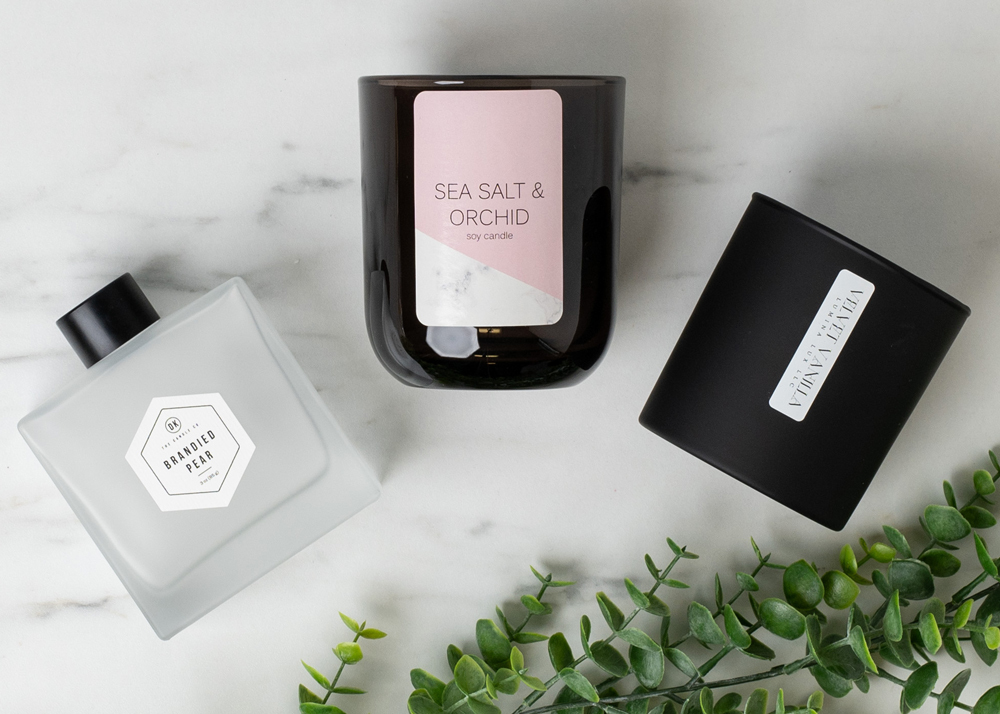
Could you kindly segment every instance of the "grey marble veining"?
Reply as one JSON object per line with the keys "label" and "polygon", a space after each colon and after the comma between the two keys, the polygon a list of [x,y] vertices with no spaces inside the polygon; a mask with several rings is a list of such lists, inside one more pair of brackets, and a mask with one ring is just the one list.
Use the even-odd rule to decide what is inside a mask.
{"label": "grey marble veining", "polygon": [[[680,575],[700,600],[711,601],[713,573],[751,568],[750,534],[781,561],[803,556],[831,567],[842,543],[894,523],[915,534],[915,513],[938,495],[942,478],[963,479],[1000,440],[995,413],[1000,393],[1000,280],[1000,93],[997,89],[1000,6],[969,2],[961,10],[928,0],[732,3],[710,0],[468,3],[457,0],[357,3],[330,0],[169,2],[7,0],[0,13],[0,712],[33,712],[42,701],[82,712],[294,712],[296,686],[307,679],[298,659],[332,670],[331,646],[345,637],[338,609],[390,632],[390,638],[371,644],[347,683],[374,691],[355,711],[403,712],[410,667],[421,666],[443,675],[445,644],[472,645],[474,622],[533,586],[529,563],[581,582],[555,600],[565,605],[551,627],[571,631],[582,611],[600,621],[593,591],[627,600],[620,577],[644,578],[643,553],[662,561],[668,534],[704,556]],[[363,317],[357,76],[399,72],[623,74],[628,79],[617,330],[606,360],[591,378],[573,389],[511,394],[419,391],[402,386],[382,370],[367,343]],[[379,473],[385,490],[379,502],[268,575],[167,644],[158,640],[14,429],[17,420],[83,370],[54,326],[56,317],[125,270],[131,271],[166,315],[235,275],[243,275],[347,433]],[[844,534],[832,534],[773,504],[640,428],[636,416],[753,191],[765,192],[878,251],[971,305],[973,313]],[[829,701],[824,712],[894,711],[898,690],[878,684],[866,700]],[[985,688],[992,673],[977,667],[973,687]],[[811,689],[808,677],[791,683],[795,694]]]}

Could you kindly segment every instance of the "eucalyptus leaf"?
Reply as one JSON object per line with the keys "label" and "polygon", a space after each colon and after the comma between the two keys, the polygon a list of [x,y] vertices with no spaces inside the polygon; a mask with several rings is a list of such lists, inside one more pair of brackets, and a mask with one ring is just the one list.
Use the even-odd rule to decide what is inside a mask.
{"label": "eucalyptus leaf", "polygon": [[742,653],[752,658],[762,660],[773,660],[776,655],[772,649],[751,635],[751,642],[749,646],[741,650]]}
{"label": "eucalyptus leaf", "polygon": [[655,580],[659,580],[660,576],[660,572],[658,568],[649,554],[646,554],[644,558],[645,564],[650,574]]}
{"label": "eucalyptus leaf", "polygon": [[338,614],[344,623],[352,632],[356,633],[360,632],[361,628],[357,621],[341,612]]}
{"label": "eucalyptus leaf", "polygon": [[983,662],[988,666],[992,666],[996,661],[998,654],[995,648],[990,647],[985,635],[980,632],[970,632],[970,641],[976,653]]}
{"label": "eucalyptus leaf", "polygon": [[[345,714],[342,709],[334,705],[313,703],[301,703],[298,710],[303,714]],[[416,712],[416,714],[436,714],[437,711],[441,711],[439,706],[437,710],[431,709]],[[427,699],[421,699],[433,707],[437,707],[434,703]]]}
{"label": "eucalyptus leaf", "polygon": [[731,692],[722,696],[716,703],[714,709],[714,714],[729,714],[736,711],[742,702],[742,696],[735,692]]}
{"label": "eucalyptus leaf", "polygon": [[741,572],[737,572],[735,576],[741,589],[748,592],[757,592],[759,589],[759,585],[753,576],[747,573]]}
{"label": "eucalyptus leaf", "polygon": [[842,570],[848,574],[856,574],[858,571],[858,564],[853,549],[850,544],[845,544],[840,551],[840,562]]}
{"label": "eucalyptus leaf", "polygon": [[974,602],[971,598],[965,600],[958,608],[953,618],[953,625],[957,628],[961,628],[965,626],[969,619]]}
{"label": "eucalyptus leaf", "polygon": [[965,664],[966,660],[964,653],[957,635],[957,630],[953,627],[943,639],[944,648],[948,655],[957,662]]}
{"label": "eucalyptus leaf", "polygon": [[544,576],[534,567],[529,565],[531,571],[538,581],[544,585],[546,585],[550,582],[552,578],[551,574]]}
{"label": "eucalyptus leaf", "polygon": [[614,677],[622,678],[628,675],[629,671],[629,665],[622,654],[613,646],[602,641],[595,643],[592,647],[592,652],[591,659],[603,670]]}
{"label": "eucalyptus leaf", "polygon": [[936,662],[930,662],[923,665],[911,673],[903,687],[904,700],[911,709],[918,709],[923,705],[932,691],[938,679],[938,668]]}
{"label": "eucalyptus leaf", "polygon": [[641,630],[634,628],[626,628],[617,633],[618,637],[633,646],[648,650],[654,652],[660,652],[661,648],[651,637]]}
{"label": "eucalyptus leaf", "polygon": [[883,525],[883,530],[888,541],[896,551],[898,556],[905,559],[913,558],[912,552],[905,536],[897,529],[891,526]]}
{"label": "eucalyptus leaf", "polygon": [[896,554],[895,549],[881,543],[874,543],[870,548],[869,553],[874,560],[880,563],[888,563],[892,561]]}
{"label": "eucalyptus leaf", "polygon": [[971,669],[964,669],[955,676],[943,689],[942,693],[949,693],[953,695],[956,701],[959,699],[970,679],[972,673]]}
{"label": "eucalyptus leaf", "polygon": [[521,597],[521,603],[532,615],[546,615],[552,612],[551,606],[538,600],[538,598],[533,595],[527,594]]}
{"label": "eucalyptus leaf", "polygon": [[983,635],[987,647],[991,650],[997,650],[1000,645],[1000,628],[993,626],[987,628]]}
{"label": "eucalyptus leaf", "polygon": [[322,699],[316,694],[300,683],[298,691],[298,695],[299,703],[322,703]]}
{"label": "eucalyptus leaf", "polygon": [[824,586],[819,576],[810,564],[803,560],[799,560],[786,568],[783,575],[782,584],[786,600],[790,605],[800,610],[808,610],[814,608],[822,601],[824,594]]}
{"label": "eucalyptus leaf", "polygon": [[[844,646],[846,640],[838,634],[829,633],[821,640],[822,662],[823,666],[838,676],[850,680],[855,680],[865,675],[867,669],[866,665],[854,652],[850,646]],[[848,636],[846,644],[850,645],[850,641]]]}
{"label": "eucalyptus leaf", "polygon": [[774,634],[784,639],[795,640],[801,637],[805,632],[806,625],[805,618],[800,612],[787,603],[777,598],[768,598],[760,604],[759,614],[763,627]]}
{"label": "eucalyptus leaf", "polygon": [[809,670],[822,690],[827,694],[836,698],[841,698],[849,694],[853,687],[850,681],[835,674],[820,665],[815,665],[809,668]]}
{"label": "eucalyptus leaf", "polygon": [[847,628],[849,632],[855,626],[859,626],[863,632],[867,632],[868,628],[868,622],[866,617],[860,607],[855,603],[850,607],[848,615],[848,623]]}
{"label": "eucalyptus leaf", "polygon": [[563,683],[586,701],[597,702],[600,698],[594,686],[581,674],[574,669],[566,668],[557,673],[560,679]]}
{"label": "eucalyptus leaf", "polygon": [[758,688],[753,691],[748,698],[744,710],[744,714],[766,714],[769,695],[767,689]]}
{"label": "eucalyptus leaf", "polygon": [[897,589],[889,600],[889,604],[883,620],[883,628],[886,639],[893,642],[898,641],[902,638],[903,628],[902,620],[899,601],[899,593]]}
{"label": "eucalyptus leaf", "polygon": [[662,618],[670,618],[670,610],[668,605],[662,600],[654,594],[648,594],[647,597],[649,604],[643,609],[650,614]]}
{"label": "eucalyptus leaf", "polygon": [[700,676],[697,667],[687,654],[675,648],[665,648],[663,653],[667,660],[682,673],[691,678],[696,678]]}
{"label": "eucalyptus leaf", "polygon": [[589,644],[589,640],[591,632],[591,624],[588,616],[582,615],[580,623],[580,628],[581,642],[585,655],[589,658],[593,658],[592,651]]}
{"label": "eucalyptus leaf", "polygon": [[716,573],[714,583],[714,593],[715,597],[716,611],[721,611],[725,600],[723,590],[719,573]]}
{"label": "eucalyptus leaf", "polygon": [[572,666],[574,659],[571,648],[562,632],[551,635],[548,641],[548,654],[553,667],[556,671]]}
{"label": "eucalyptus leaf", "polygon": [[717,645],[725,643],[725,638],[721,630],[715,622],[713,616],[707,607],[696,601],[692,601],[689,605],[687,612],[689,625],[691,633],[698,641],[705,645]]}
{"label": "eucalyptus leaf", "polygon": [[448,646],[446,653],[449,667],[449,670],[453,672],[459,660],[462,658],[463,654],[462,650],[453,644]]}
{"label": "eucalyptus leaf", "polygon": [[961,514],[972,527],[976,529],[987,529],[997,525],[997,519],[992,513],[981,507],[972,505],[961,509]]}
{"label": "eucalyptus leaf", "polygon": [[849,637],[849,641],[851,649],[868,670],[874,673],[878,673],[878,669],[872,657],[863,631],[860,626],[856,625],[850,630]]}
{"label": "eucalyptus leaf", "polygon": [[662,649],[666,649],[670,642],[669,630],[670,626],[671,618],[669,616],[661,618],[660,626],[660,637],[659,642]]}
{"label": "eucalyptus leaf", "polygon": [[319,685],[325,689],[330,689],[331,685],[328,679],[320,672],[303,661],[301,663],[310,675]]}
{"label": "eucalyptus leaf", "polygon": [[932,549],[920,555],[920,560],[928,565],[932,573],[935,577],[944,578],[956,574],[961,567],[961,561],[949,552],[942,549]]}
{"label": "eucalyptus leaf", "polygon": [[886,644],[891,652],[895,655],[896,661],[900,663],[905,667],[909,669],[914,669],[916,664],[911,640],[912,634],[912,630],[904,630],[901,637],[898,641],[886,640]]}
{"label": "eucalyptus leaf", "polygon": [[524,654],[516,647],[510,647],[510,668],[516,672],[520,672],[524,670]]}
{"label": "eucalyptus leaf", "polygon": [[489,702],[475,699],[470,699],[467,703],[473,714],[501,714],[501,709]]}
{"label": "eucalyptus leaf", "polygon": [[976,493],[980,496],[989,496],[995,492],[996,486],[990,473],[984,470],[976,470],[973,474],[973,482]]}
{"label": "eucalyptus leaf", "polygon": [[821,651],[821,640],[822,638],[821,627],[817,618],[813,615],[806,616],[806,629],[807,647],[809,652],[819,665],[827,666],[826,662],[823,658]]}
{"label": "eucalyptus leaf", "polygon": [[[627,702],[624,705],[625,714],[648,714],[651,699],[640,699]],[[632,690],[632,694],[638,694],[645,693],[649,690],[640,684]]]}
{"label": "eucalyptus leaf", "polygon": [[664,655],[659,650],[652,651],[634,646],[630,646],[629,651],[629,661],[639,683],[643,686],[652,689],[659,687],[663,679],[665,671]]}
{"label": "eucalyptus leaf", "polygon": [[889,587],[898,592],[900,597],[910,600],[922,600],[933,596],[935,590],[934,577],[930,568],[927,564],[919,560],[895,560],[888,567],[888,579]]}
{"label": "eucalyptus leaf", "polygon": [[650,602],[648,596],[639,589],[629,578],[625,578],[624,581],[627,591],[635,606],[643,610],[648,609]]}
{"label": "eucalyptus leaf", "polygon": [[497,672],[493,680],[493,684],[496,690],[504,694],[511,695],[516,694],[520,686],[520,677],[517,672],[507,668],[500,668]]}
{"label": "eucalyptus leaf", "polygon": [[477,692],[485,687],[486,676],[481,668],[472,657],[468,655],[464,655],[457,664],[454,671],[454,678],[456,685],[460,691],[467,695]]}
{"label": "eucalyptus leaf", "polygon": [[596,596],[599,606],[606,622],[611,629],[616,632],[623,626],[624,620],[624,614],[604,592],[598,592]]}
{"label": "eucalyptus leaf", "polygon": [[845,609],[851,606],[860,593],[860,587],[845,574],[836,570],[832,570],[825,573],[822,578],[822,582],[824,589],[824,600],[829,607],[839,610]]}
{"label": "eucalyptus leaf", "polygon": [[510,624],[507,618],[499,606],[496,606],[495,611],[502,627],[503,627],[505,634],[509,637],[513,636],[514,632],[514,628]]}
{"label": "eucalyptus leaf", "polygon": [[978,624],[984,626],[991,617],[993,621],[1000,622],[1000,588],[992,592],[984,599],[979,608],[976,615],[976,620]]}
{"label": "eucalyptus leaf", "polygon": [[933,614],[926,612],[920,616],[919,623],[919,629],[920,637],[924,647],[932,654],[935,654],[941,647],[943,643],[937,622]]}
{"label": "eucalyptus leaf", "polygon": [[953,487],[948,480],[944,480],[942,486],[946,502],[951,508],[956,508],[957,504]]}
{"label": "eucalyptus leaf", "polygon": [[413,669],[410,673],[410,680],[414,689],[424,689],[434,701],[440,705],[443,701],[443,695],[445,687],[445,683],[433,675],[422,669]]}
{"label": "eucalyptus leaf", "polygon": [[872,581],[878,591],[882,596],[887,598],[891,597],[893,590],[889,585],[888,579],[886,577],[880,570],[875,570],[872,574]]}
{"label": "eucalyptus leaf", "polygon": [[512,642],[519,644],[527,644],[544,641],[547,639],[548,636],[538,633],[522,631],[513,635]]}
{"label": "eucalyptus leaf", "polygon": [[489,664],[483,659],[479,656],[470,654],[469,656],[474,660],[479,667],[483,670],[484,674],[490,677],[494,676],[496,672],[494,667]]}
{"label": "eucalyptus leaf", "polygon": [[521,674],[520,677],[521,681],[530,688],[541,693],[547,691],[547,688],[544,682],[539,678],[525,674]]}
{"label": "eucalyptus leaf", "polygon": [[699,692],[698,699],[702,714],[714,714],[714,699],[711,689],[707,687],[703,687]]}
{"label": "eucalyptus leaf", "polygon": [[1000,714],[1000,686],[994,686],[983,694],[976,703],[972,710],[972,714]]}
{"label": "eucalyptus leaf", "polygon": [[924,514],[924,519],[931,534],[936,540],[947,543],[957,541],[969,535],[972,529],[970,524],[955,507],[933,504],[926,507]]}
{"label": "eucalyptus leaf", "polygon": [[751,645],[751,640],[750,636],[743,627],[731,606],[726,604],[723,611],[725,628],[731,642],[739,649],[745,649]]}
{"label": "eucalyptus leaf", "polygon": [[821,691],[815,691],[809,697],[806,706],[814,711],[818,711],[822,709],[824,704],[824,693]]}
{"label": "eucalyptus leaf", "polygon": [[985,572],[995,579],[998,579],[998,567],[991,557],[985,543],[979,534],[974,534],[975,545],[977,556],[981,566]]}
{"label": "eucalyptus leaf", "polygon": [[508,638],[491,619],[479,619],[476,624],[476,641],[484,660],[491,665],[495,665],[508,661],[511,653],[511,644]]}
{"label": "eucalyptus leaf", "polygon": [[[583,698],[578,695],[569,687],[563,686],[559,691],[553,701],[553,704],[570,704],[580,702],[584,702]],[[578,708],[572,708],[560,710],[560,714],[584,714],[585,708],[582,707]]]}
{"label": "eucalyptus leaf", "polygon": [[668,545],[675,555],[683,559],[698,559],[699,556],[688,551],[686,547],[679,547],[671,538],[666,538]]}
{"label": "eucalyptus leaf", "polygon": [[944,692],[938,697],[937,710],[937,714],[950,714],[954,710],[957,699],[952,693]]}

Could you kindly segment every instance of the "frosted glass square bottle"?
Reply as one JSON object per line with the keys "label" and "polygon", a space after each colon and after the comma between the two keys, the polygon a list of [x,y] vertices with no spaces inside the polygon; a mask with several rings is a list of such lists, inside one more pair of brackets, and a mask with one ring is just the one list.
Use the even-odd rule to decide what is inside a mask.
{"label": "frosted glass square bottle", "polygon": [[[232,279],[174,314],[160,320],[127,274],[91,298],[61,320],[59,324],[86,363],[94,362],[84,375],[18,423],[20,431],[160,637],[169,638],[377,498],[380,485],[355,451],[240,277]],[[68,329],[63,321],[83,313]]]}

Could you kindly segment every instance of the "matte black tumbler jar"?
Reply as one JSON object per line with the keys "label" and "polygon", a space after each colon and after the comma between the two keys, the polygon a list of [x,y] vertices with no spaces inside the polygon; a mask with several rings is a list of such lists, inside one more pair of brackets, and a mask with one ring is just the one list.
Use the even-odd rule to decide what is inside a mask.
{"label": "matte black tumbler jar", "polygon": [[971,310],[940,290],[845,237],[770,198],[755,194],[709,281],[641,415],[640,422],[655,433],[763,493],[829,528],[840,530],[845,525]]}
{"label": "matte black tumbler jar", "polygon": [[618,77],[487,76],[362,77],[359,81],[360,100],[366,321],[371,345],[384,367],[404,384],[421,387],[494,389],[566,386],[583,380],[599,363],[612,333],[619,219],[625,80]]}

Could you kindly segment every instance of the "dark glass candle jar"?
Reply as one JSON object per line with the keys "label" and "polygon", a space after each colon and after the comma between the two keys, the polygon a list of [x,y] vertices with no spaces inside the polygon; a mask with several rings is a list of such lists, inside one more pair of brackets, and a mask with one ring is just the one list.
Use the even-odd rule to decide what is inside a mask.
{"label": "dark glass candle jar", "polygon": [[456,388],[537,388],[581,382],[599,362],[612,334],[619,217],[625,80],[619,77],[402,76],[360,78],[360,94],[366,323],[372,346],[387,371],[412,386]]}

